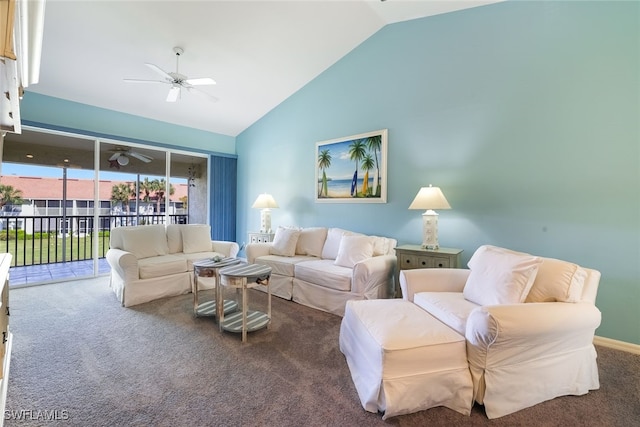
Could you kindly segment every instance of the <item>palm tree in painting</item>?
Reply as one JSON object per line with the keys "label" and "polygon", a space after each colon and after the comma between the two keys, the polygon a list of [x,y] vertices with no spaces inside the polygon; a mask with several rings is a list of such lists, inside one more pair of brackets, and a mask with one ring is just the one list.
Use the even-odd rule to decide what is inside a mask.
{"label": "palm tree in painting", "polygon": [[372,191],[368,184],[369,178],[369,170],[373,169],[375,165],[373,159],[370,154],[366,154],[362,161],[362,169],[366,172],[363,179],[362,190],[362,196],[366,197],[371,195]]}
{"label": "palm tree in painting", "polygon": [[328,197],[328,186],[326,174],[326,169],[330,167],[332,158],[330,154],[329,149],[323,149],[318,156],[318,166],[322,171],[322,178],[318,192],[319,197]]}
{"label": "palm tree in painting", "polygon": [[357,197],[357,175],[359,163],[360,160],[363,159],[366,153],[366,147],[363,139],[357,139],[352,142],[349,146],[349,153],[350,159],[355,161],[355,170],[352,181],[350,193],[352,197]]}
{"label": "palm tree in painting", "polygon": [[376,135],[366,138],[366,144],[370,151],[373,151],[375,158],[375,165],[376,171],[374,180],[375,190],[374,195],[379,197],[381,192],[381,181],[379,165],[378,160],[378,153],[381,149],[381,135]]}

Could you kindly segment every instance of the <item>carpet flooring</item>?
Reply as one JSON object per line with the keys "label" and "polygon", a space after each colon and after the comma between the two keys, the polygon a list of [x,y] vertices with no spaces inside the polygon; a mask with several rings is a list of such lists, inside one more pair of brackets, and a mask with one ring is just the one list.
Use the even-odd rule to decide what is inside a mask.
{"label": "carpet flooring", "polygon": [[[108,278],[92,279],[10,290],[11,328],[14,336],[4,424],[10,426],[367,426],[387,425],[408,426],[640,426],[640,356],[598,346],[601,388],[586,395],[561,397],[495,420],[488,420],[481,406],[476,405],[468,417],[445,408],[435,408],[382,421],[381,415],[365,412],[361,406],[344,358],[338,347],[339,317],[274,297],[272,327],[248,334],[248,343],[242,344],[239,334],[220,333],[212,318],[195,318],[192,313],[192,295],[185,295],[156,301],[129,308],[121,307],[108,286]],[[251,308],[265,307],[267,295],[253,290],[250,295]]]}

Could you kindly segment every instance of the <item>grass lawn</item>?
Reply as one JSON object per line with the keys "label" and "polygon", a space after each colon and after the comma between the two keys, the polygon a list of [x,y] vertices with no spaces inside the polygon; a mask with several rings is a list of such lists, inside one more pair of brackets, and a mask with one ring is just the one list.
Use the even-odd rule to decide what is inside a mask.
{"label": "grass lawn", "polygon": [[[93,240],[91,236],[82,237],[76,236],[68,237],[64,239],[59,236],[52,235],[48,237],[30,239],[13,239],[0,241],[0,252],[11,253],[13,257],[12,264],[16,266],[53,263],[56,262],[92,259]],[[98,236],[99,256],[103,257],[109,246],[109,236]],[[66,256],[63,252],[63,241],[66,246]]]}

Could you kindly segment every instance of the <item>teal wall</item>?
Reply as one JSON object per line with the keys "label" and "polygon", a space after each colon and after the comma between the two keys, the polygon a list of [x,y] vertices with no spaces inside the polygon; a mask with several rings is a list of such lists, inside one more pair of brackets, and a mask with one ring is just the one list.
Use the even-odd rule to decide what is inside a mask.
{"label": "teal wall", "polygon": [[[640,345],[640,33],[640,4],[635,2],[534,2],[512,1],[390,25],[384,28],[236,138],[238,161],[238,242],[246,241],[248,231],[259,229],[259,211],[249,208],[259,193],[271,192],[281,207],[272,212],[274,225],[333,226],[398,238],[399,243],[421,243],[421,212],[407,209],[419,188],[430,183],[442,188],[453,209],[440,212],[439,240],[442,246],[463,248],[465,263],[478,246],[488,243],[574,262],[603,272],[597,302],[604,316],[598,335]],[[388,204],[314,204],[315,142],[382,129],[389,129],[388,178]]]}
{"label": "teal wall", "polygon": [[157,146],[172,147],[185,147],[208,153],[214,152],[235,155],[235,138],[233,137],[177,125],[78,103],[30,92],[26,92],[21,104],[21,117],[23,121],[31,122],[48,128],[86,132],[112,137],[151,143]]}

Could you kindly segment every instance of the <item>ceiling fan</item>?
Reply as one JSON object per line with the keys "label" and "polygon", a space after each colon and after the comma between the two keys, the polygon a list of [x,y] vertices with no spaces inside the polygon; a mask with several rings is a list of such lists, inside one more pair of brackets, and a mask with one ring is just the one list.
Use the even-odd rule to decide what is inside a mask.
{"label": "ceiling fan", "polygon": [[108,159],[111,168],[113,167],[120,170],[120,166],[125,166],[129,164],[130,158],[134,158],[146,163],[152,162],[152,158],[146,155],[133,151],[128,148],[116,148],[115,150],[111,150],[115,153]]}
{"label": "ceiling fan", "polygon": [[174,47],[173,50],[176,56],[176,72],[166,72],[156,65],[149,63],[144,64],[163,78],[160,80],[128,79],[123,80],[130,83],[161,83],[170,85],[169,92],[166,99],[167,102],[176,102],[180,97],[181,89],[184,88],[191,92],[195,93],[204,97],[211,101],[215,102],[219,99],[195,87],[205,85],[214,85],[217,83],[211,78],[190,78],[179,73],[179,58],[185,51],[179,47]]}

